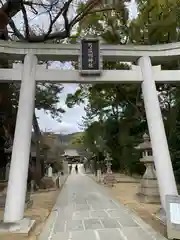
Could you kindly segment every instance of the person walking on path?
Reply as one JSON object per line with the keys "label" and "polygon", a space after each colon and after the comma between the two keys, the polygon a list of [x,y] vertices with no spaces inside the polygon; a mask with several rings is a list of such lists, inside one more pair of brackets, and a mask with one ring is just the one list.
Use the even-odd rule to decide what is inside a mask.
{"label": "person walking on path", "polygon": [[86,174],[86,164],[84,162],[84,170]]}
{"label": "person walking on path", "polygon": [[76,163],[75,169],[77,175],[78,173],[78,165]]}
{"label": "person walking on path", "polygon": [[69,174],[71,174],[72,168],[72,163],[69,167]]}

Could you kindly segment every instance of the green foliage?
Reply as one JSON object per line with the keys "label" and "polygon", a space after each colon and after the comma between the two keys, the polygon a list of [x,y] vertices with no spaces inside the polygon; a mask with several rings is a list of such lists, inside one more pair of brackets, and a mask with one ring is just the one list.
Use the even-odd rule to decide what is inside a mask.
{"label": "green foliage", "polygon": [[[128,14],[128,10],[125,3],[129,1],[120,1],[120,2],[116,7],[115,5],[116,11],[101,11],[94,11],[94,14],[90,14],[88,15],[79,22],[78,29],[78,33],[81,37],[84,36],[94,36],[94,35],[102,37],[105,43],[106,42],[114,44],[120,44],[118,43],[124,44],[127,40],[127,36]],[[82,7],[80,4],[80,8]]]}
{"label": "green foliage", "polygon": [[61,119],[60,118],[61,114],[65,112],[65,110],[60,107],[56,106],[59,102],[60,95],[63,89],[63,86],[58,84],[52,84],[46,83],[42,85],[37,85],[36,93],[36,97],[35,106],[38,110],[43,109],[47,112],[50,112],[52,117]]}
{"label": "green foliage", "polygon": [[130,29],[130,38],[133,43],[150,44],[166,43],[179,40],[179,31],[177,31],[177,26],[178,28],[180,23],[179,20],[179,12],[180,2],[175,0],[165,1],[167,0],[157,0],[145,1],[139,0],[138,3],[139,10],[140,12],[138,16],[135,20],[131,22]]}
{"label": "green foliage", "polygon": [[[124,171],[130,174],[135,173],[144,173],[144,166],[139,162],[140,154],[134,147],[138,145],[142,140],[142,135],[148,131],[140,86],[137,85],[95,84],[94,85],[80,86],[77,92],[73,95],[69,95],[67,99],[68,106],[72,107],[76,104],[84,103],[85,98],[87,102],[86,111],[86,116],[84,119],[84,125],[86,128],[83,138],[83,145],[98,157],[104,151],[109,152],[113,159],[113,169]],[[92,34],[100,36],[104,42],[111,44],[123,44],[127,43],[142,44],[154,44],[174,42],[179,40],[180,12],[180,2],[175,0],[166,1],[166,0],[153,1],[145,0],[137,0],[139,13],[136,19],[129,20],[127,14],[127,10],[124,6],[117,11],[114,11],[110,14],[97,13],[88,17],[80,23],[78,31],[82,36]],[[180,132],[180,87],[167,84],[159,84],[157,87],[163,117],[171,154],[174,171],[177,181],[180,182],[180,154],[179,150]],[[117,62],[104,62],[104,69],[129,69],[129,65]],[[162,65],[162,69],[179,69],[179,61],[172,61]],[[103,139],[100,145],[98,142],[99,138]]]}
{"label": "green foliage", "polygon": [[[60,95],[63,89],[63,86],[60,84],[54,84],[46,83],[40,84],[39,82],[36,87],[35,107],[35,108],[39,110],[43,109],[45,112],[50,113],[53,118],[57,118],[59,121],[61,116],[65,111],[65,110],[58,106]],[[12,100],[12,104],[17,108],[18,106],[18,102],[20,89],[20,85],[18,84],[12,84],[11,88],[13,92],[11,102]]]}

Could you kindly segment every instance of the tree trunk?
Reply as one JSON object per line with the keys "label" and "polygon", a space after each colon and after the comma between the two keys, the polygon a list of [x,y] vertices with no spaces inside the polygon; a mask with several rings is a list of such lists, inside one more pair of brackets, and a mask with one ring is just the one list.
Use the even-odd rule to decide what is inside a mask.
{"label": "tree trunk", "polygon": [[33,126],[35,135],[36,147],[36,178],[35,180],[38,186],[40,183],[40,181],[42,177],[42,167],[40,155],[40,145],[41,133],[38,123],[35,113],[34,112],[33,119]]}
{"label": "tree trunk", "polygon": [[[6,127],[6,129],[10,129],[9,128],[8,120],[10,114],[11,116],[13,109],[11,100],[12,98],[12,91],[10,87],[10,84],[1,82],[0,85],[0,113],[1,117],[0,121],[1,127]],[[6,17],[3,16],[0,11],[0,39],[2,40],[6,40],[8,39],[8,35],[7,28],[6,29],[7,22]],[[1,161],[0,165],[2,165],[5,167],[7,162],[7,158],[5,152],[2,150],[1,153]],[[0,59],[0,68],[9,68],[9,64],[8,60]],[[1,141],[0,145],[0,149],[3,149],[5,148],[5,145],[3,143],[3,141]],[[1,137],[6,139],[5,132],[1,131]]]}

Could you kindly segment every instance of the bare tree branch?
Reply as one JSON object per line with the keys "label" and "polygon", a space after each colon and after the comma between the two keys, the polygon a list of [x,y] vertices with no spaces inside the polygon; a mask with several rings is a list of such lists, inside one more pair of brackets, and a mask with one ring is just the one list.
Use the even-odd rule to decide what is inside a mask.
{"label": "bare tree branch", "polygon": [[58,1],[58,0],[57,1],[49,4],[45,4],[41,2],[42,3],[34,3],[31,1],[25,1],[24,4],[28,6],[29,6],[34,9],[34,5],[36,7],[37,6],[41,7],[41,6],[45,8],[51,7],[51,8],[56,5],[57,5]]}
{"label": "bare tree branch", "polygon": [[[115,8],[97,8],[97,6],[101,6],[101,0],[92,0],[88,1],[83,10],[79,13],[70,21],[68,18],[68,12],[70,7],[74,0],[66,0],[62,7],[60,7],[61,2],[57,0],[47,3],[42,0],[38,2],[18,0],[7,0],[5,4],[1,7],[0,12],[2,11],[9,19],[9,24],[13,31],[15,36],[21,41],[36,42],[41,42],[54,39],[60,39],[58,40],[64,39],[70,36],[71,29],[80,21],[82,21],[87,15],[92,14],[96,12],[100,12],[109,11],[113,10]],[[50,23],[47,31],[43,31],[38,35],[33,33],[32,27],[28,19],[28,15],[27,10],[25,6],[28,6],[32,11],[35,16],[39,14],[48,14]],[[16,15],[19,11],[22,11],[24,22],[25,29],[25,33],[23,34],[18,29],[12,19],[12,17]],[[62,16],[64,20],[64,29],[59,29],[59,31],[53,32],[56,21]],[[42,8],[44,8],[46,12],[42,12]],[[7,23],[4,24],[7,25]]]}
{"label": "bare tree branch", "polygon": [[70,5],[73,0],[69,0],[69,1],[65,3],[62,9],[60,9],[60,10],[52,21],[51,21],[48,31],[44,37],[45,41],[47,39],[49,35],[52,31],[53,26],[57,20],[61,15],[62,13],[65,21],[65,28],[67,32],[68,30],[68,22],[67,13]]}
{"label": "bare tree branch", "polygon": [[9,24],[14,33],[15,36],[19,39],[25,41],[25,38],[20,32],[17,28],[13,20],[11,18]]}
{"label": "bare tree branch", "polygon": [[30,38],[29,28],[29,24],[26,10],[24,6],[23,1],[21,1],[21,7],[23,15],[25,28],[25,34],[26,38],[30,39],[28,38]]}
{"label": "bare tree branch", "polygon": [[67,18],[68,11],[70,4],[72,1],[73,0],[70,0],[67,4],[67,6],[64,11],[63,14],[65,29],[66,30],[68,37],[70,34],[70,32],[71,28],[69,24],[68,17]]}
{"label": "bare tree branch", "polygon": [[97,2],[99,2],[99,0],[93,0],[88,3],[90,4],[87,4],[84,10],[75,16],[75,18],[71,21],[70,25],[71,23],[71,26],[73,26],[78,22],[84,18],[96,5],[97,7]]}

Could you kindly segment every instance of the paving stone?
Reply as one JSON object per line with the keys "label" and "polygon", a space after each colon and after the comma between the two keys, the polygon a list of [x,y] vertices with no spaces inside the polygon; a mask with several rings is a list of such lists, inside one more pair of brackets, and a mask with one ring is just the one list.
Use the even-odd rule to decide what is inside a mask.
{"label": "paving stone", "polygon": [[127,240],[125,239],[121,236],[121,235],[119,230],[115,229],[106,229],[102,230],[98,230],[98,235],[99,233],[100,240],[110,240],[108,239],[115,240]]}
{"label": "paving stone", "polygon": [[86,230],[95,229],[102,229],[103,228],[100,221],[97,219],[90,219],[88,220],[84,220],[84,225]]}
{"label": "paving stone", "polygon": [[94,192],[89,192],[89,193],[87,197],[88,197],[88,201],[91,202],[95,202],[99,201],[100,198],[101,200],[100,194],[96,191]]}
{"label": "paving stone", "polygon": [[79,232],[72,232],[72,240],[97,240],[94,231],[88,230],[87,231]]}
{"label": "paving stone", "polygon": [[51,233],[53,227],[55,223],[57,217],[57,213],[56,211],[52,211],[44,226],[43,230],[40,235],[39,238],[39,240],[43,240],[47,238],[48,238],[48,237]]}
{"label": "paving stone", "polygon": [[107,211],[111,218],[117,218],[121,217],[121,216],[126,214],[125,211],[121,210],[122,209],[115,210],[113,209],[111,210],[112,209],[108,210]]}
{"label": "paving stone", "polygon": [[120,207],[111,200],[108,200],[106,204],[106,208],[109,209],[117,209]]}
{"label": "paving stone", "polygon": [[106,228],[120,228],[120,224],[118,223],[119,222],[114,219],[107,218],[109,219],[102,219],[101,221],[105,229]]}
{"label": "paving stone", "polygon": [[83,204],[81,205],[85,204],[83,205],[87,204],[85,199],[83,198],[77,198],[73,199],[73,203],[74,202],[77,204]]}
{"label": "paving stone", "polygon": [[75,209],[77,210],[75,211],[89,210],[90,210],[90,209],[89,205],[85,204],[76,204]]}
{"label": "paving stone", "polygon": [[76,213],[75,211],[72,217],[72,220],[82,220],[89,219],[90,218],[90,214],[89,211],[77,211]]}
{"label": "paving stone", "polygon": [[75,210],[75,208],[73,204],[70,204],[70,206],[62,206],[62,207],[58,209],[59,214],[62,216],[62,215],[73,214],[73,213]]}
{"label": "paving stone", "polygon": [[69,240],[69,233],[56,233],[52,235],[52,238],[48,238],[48,239],[57,240]]}
{"label": "paving stone", "polygon": [[66,232],[77,231],[83,231],[84,229],[83,224],[81,220],[70,220],[72,221],[67,221],[66,228]]}
{"label": "paving stone", "polygon": [[99,210],[95,211],[90,211],[90,216],[92,216],[92,218],[99,218],[100,219],[109,217],[108,216],[108,215],[105,211],[101,210],[97,211]]}
{"label": "paving stone", "polygon": [[108,212],[111,218],[112,217],[114,219],[115,219],[119,222],[122,227],[137,227],[139,226],[134,220],[130,213],[129,214],[124,212],[125,211],[118,210],[120,211],[116,211],[112,210],[110,211],[108,211]]}
{"label": "paving stone", "polygon": [[124,236],[129,240],[153,240],[155,239],[151,236],[141,228],[140,227],[136,228],[138,227],[135,228],[131,227],[128,228],[127,226],[126,228],[124,228],[121,230]]}
{"label": "paving stone", "polygon": [[61,220],[57,219],[55,224],[54,227],[54,232],[64,232],[65,230],[66,221]]}
{"label": "paving stone", "polygon": [[113,210],[119,209],[117,205],[113,203],[107,203],[109,204],[105,205],[105,208],[108,209],[115,209]]}
{"label": "paving stone", "polygon": [[139,225],[132,219],[130,215],[124,215],[126,214],[122,215],[120,218],[116,218],[116,219],[122,227],[139,227]]}
{"label": "paving stone", "polygon": [[90,178],[80,173],[76,174],[72,173],[69,177],[61,192],[53,209],[57,210],[53,215],[51,214],[42,232],[40,239],[45,240],[49,239],[54,240],[127,240],[166,240],[161,235],[157,233],[134,214],[117,201],[112,199],[108,194],[108,190],[97,184]]}
{"label": "paving stone", "polygon": [[72,219],[73,213],[75,211],[71,211],[67,210],[68,211],[59,211],[59,214],[58,221],[66,221],[70,219]]}
{"label": "paving stone", "polygon": [[94,203],[96,204],[91,204],[93,210],[102,210],[107,209],[106,205],[99,203]]}

